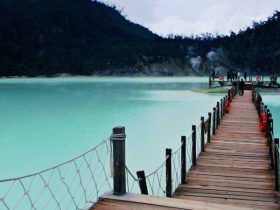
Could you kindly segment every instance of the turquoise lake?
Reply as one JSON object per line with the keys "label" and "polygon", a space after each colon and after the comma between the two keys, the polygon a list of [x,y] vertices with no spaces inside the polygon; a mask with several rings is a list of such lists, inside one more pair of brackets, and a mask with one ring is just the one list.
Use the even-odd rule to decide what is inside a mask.
{"label": "turquoise lake", "polygon": [[[127,138],[126,143],[126,156],[127,164],[133,173],[138,170],[144,170],[148,173],[152,171],[163,162],[165,155],[165,148],[177,149],[180,145],[180,135],[190,136],[192,124],[198,125],[202,116],[206,116],[225,93],[204,93],[196,90],[208,87],[208,78],[193,77],[167,78],[113,78],[79,77],[72,78],[1,79],[0,84],[0,119],[1,141],[0,147],[1,171],[0,179],[15,177],[39,171],[70,159],[95,146],[103,139],[109,137],[114,126],[122,125],[126,127]],[[271,95],[267,94],[264,99],[271,109],[275,120],[275,125],[279,125],[279,118],[280,96]],[[275,133],[279,136],[279,130]]]}
{"label": "turquoise lake", "polygon": [[266,91],[261,93],[263,100],[264,104],[269,108],[271,113],[272,113],[272,116],[274,124],[274,136],[278,138],[280,137],[280,92],[277,90],[273,90],[275,91]]}
{"label": "turquoise lake", "polygon": [[1,79],[0,86],[0,113],[1,119],[0,123],[1,137],[0,154],[1,164],[1,179],[29,174],[49,167],[72,158],[97,145],[101,140],[110,136],[112,128],[119,125],[125,126],[127,137],[126,145],[127,165],[134,171],[142,169],[148,172],[154,169],[164,160],[165,148],[177,149],[180,144],[180,136],[191,134],[191,124],[198,124],[201,116],[207,116],[208,112],[224,94],[207,94],[192,91],[201,88],[208,88],[208,78],[191,77],[185,78],[93,78],[81,77],[77,78]]}

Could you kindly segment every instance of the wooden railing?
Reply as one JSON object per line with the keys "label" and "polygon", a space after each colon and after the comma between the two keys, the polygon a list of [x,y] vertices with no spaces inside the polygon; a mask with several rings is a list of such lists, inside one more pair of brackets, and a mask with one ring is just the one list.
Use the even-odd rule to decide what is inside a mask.
{"label": "wooden railing", "polygon": [[[207,118],[201,117],[201,122],[199,126],[193,125],[192,126],[191,134],[187,139],[186,135],[181,137],[181,143],[180,148],[173,153],[171,149],[166,149],[165,163],[159,166],[155,171],[146,176],[144,170],[138,171],[137,174],[141,194],[145,194],[160,195],[165,194],[166,197],[172,197],[177,187],[181,184],[186,183],[187,178],[187,174],[190,168],[196,165],[197,159],[200,153],[205,151],[205,146],[211,142],[211,136],[216,134],[217,128],[218,130],[222,119],[226,113],[226,105],[228,100],[229,104],[238,91],[236,87],[231,87],[233,88],[229,89],[227,95],[222,98],[218,101],[216,105],[213,109],[213,112],[209,112]],[[174,181],[175,177],[173,177],[174,171],[176,168],[173,163],[174,157],[180,151],[180,164],[175,173],[180,176],[174,186]],[[154,193],[159,190],[152,189],[155,186],[159,186],[162,190],[162,194]],[[165,174],[165,177],[160,177],[160,174]],[[160,182],[165,179],[165,184]],[[161,173],[158,171],[165,171],[165,173]],[[152,183],[155,181],[159,183],[156,184]]]}
{"label": "wooden railing", "polygon": [[254,89],[253,87],[252,94],[252,100],[255,105],[259,116],[261,121],[261,118],[263,113],[266,117],[266,122],[265,133],[267,140],[267,144],[269,148],[269,154],[271,163],[270,164],[272,170],[274,170],[275,180],[275,190],[279,191],[280,187],[278,186],[280,185],[279,180],[280,182],[279,175],[279,147],[279,138],[275,138],[274,135],[273,121],[272,114],[265,104],[263,102],[262,98],[260,94],[255,87]]}

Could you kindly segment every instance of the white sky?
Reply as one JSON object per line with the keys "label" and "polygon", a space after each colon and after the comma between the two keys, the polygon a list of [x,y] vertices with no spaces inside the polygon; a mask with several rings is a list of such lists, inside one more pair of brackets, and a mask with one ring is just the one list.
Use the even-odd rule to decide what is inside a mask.
{"label": "white sky", "polygon": [[176,34],[189,35],[193,34],[194,35],[208,32],[214,34],[229,34],[231,30],[237,32],[241,29],[251,26],[253,21],[265,20],[267,17],[272,15],[275,10],[280,10],[280,0],[99,0],[104,2],[116,5],[118,9],[123,9],[123,14],[126,15],[127,19],[140,24],[148,28],[152,31],[160,35]]}

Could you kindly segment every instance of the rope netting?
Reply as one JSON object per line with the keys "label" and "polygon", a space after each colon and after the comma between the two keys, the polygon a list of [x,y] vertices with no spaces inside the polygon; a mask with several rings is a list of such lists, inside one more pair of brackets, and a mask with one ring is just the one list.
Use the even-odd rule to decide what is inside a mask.
{"label": "rope netting", "polygon": [[196,127],[196,156],[198,157],[201,151],[201,125],[197,126]]}
{"label": "rope netting", "polygon": [[172,154],[172,186],[173,187],[172,190],[173,191],[172,193],[173,195],[176,189],[181,183],[181,168],[182,164],[181,157],[181,148],[183,145],[181,144],[179,148],[173,153]]}
{"label": "rope netting", "polygon": [[[145,176],[147,184],[148,191],[150,195],[159,196],[165,196],[166,194],[166,160],[170,157],[166,156],[164,162],[155,170],[151,173]],[[181,159],[181,148],[183,145],[181,144],[178,149],[173,152],[171,156],[172,170],[172,184],[173,194],[178,186],[181,184],[181,168],[182,164]],[[190,135],[186,140],[186,167],[187,171],[191,168],[192,162],[192,135]],[[136,178],[135,181],[139,181]]]}
{"label": "rope netting", "polygon": [[40,209],[49,209],[53,210],[57,209],[62,210],[71,209],[86,209],[90,208],[100,195],[109,190],[112,190],[112,181],[110,171],[110,167],[111,147],[109,139],[105,139],[100,144],[83,154],[75,158],[40,172],[20,177],[4,180],[0,180],[0,209],[14,210],[19,209],[29,209],[33,210]]}
{"label": "rope netting", "polygon": [[140,192],[138,178],[136,178],[126,165],[126,186],[127,192],[139,193]]}
{"label": "rope netting", "polygon": [[[204,122],[204,140],[205,144],[204,145],[208,144],[207,143],[208,130],[209,122],[209,118],[207,118]],[[211,129],[210,131],[210,136],[211,134]]]}
{"label": "rope netting", "polygon": [[186,140],[186,171],[188,172],[192,165],[192,136],[189,136]]}
{"label": "rope netting", "polygon": [[147,175],[146,178],[148,191],[150,195],[159,196],[165,196],[166,194],[166,180],[165,176],[166,160],[169,157],[166,157],[165,161],[153,172]]}

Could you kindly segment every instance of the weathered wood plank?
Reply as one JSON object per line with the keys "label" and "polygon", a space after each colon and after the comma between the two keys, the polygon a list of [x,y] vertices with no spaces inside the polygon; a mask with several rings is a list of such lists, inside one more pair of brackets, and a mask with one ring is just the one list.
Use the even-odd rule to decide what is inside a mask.
{"label": "weathered wood plank", "polygon": [[98,202],[90,210],[105,210],[122,209],[129,210],[127,209],[144,210],[160,210],[160,209],[164,210],[168,209],[177,210],[206,210],[216,210],[220,209],[235,210],[251,210],[254,208],[240,206],[240,205],[233,204],[227,205],[202,201],[192,200],[188,200],[188,201],[181,199],[168,198],[151,196],[134,194],[129,194],[122,196],[115,196],[109,193],[102,196]]}
{"label": "weathered wood plank", "polygon": [[216,132],[216,135],[212,136],[211,143],[206,146],[205,152],[200,155],[197,161],[197,166],[191,168],[186,179],[187,183],[178,187],[175,194],[177,198],[189,200],[197,200],[225,204],[238,204],[253,207],[257,209],[279,209],[278,201],[278,197],[274,191],[274,180],[272,172],[270,170],[270,161],[268,153],[267,142],[264,133],[259,132],[257,111],[251,101],[251,91],[246,91],[244,96],[237,96],[233,101],[230,107],[230,113],[225,116],[222,120],[219,128]]}
{"label": "weathered wood plank", "polygon": [[176,189],[175,198],[169,198],[132,194],[127,194],[123,196],[115,196],[110,193],[103,195],[100,199],[91,209],[104,210],[134,209],[173,210],[181,209],[192,210],[215,210],[219,209],[236,210],[256,209],[263,210],[270,210],[279,209],[279,196],[274,190],[274,176],[270,169],[270,163],[265,135],[259,131],[257,111],[251,101],[251,91],[245,91],[245,96],[236,96],[230,107],[230,113],[226,115],[222,120],[216,135],[212,136],[211,143],[206,145],[205,152],[200,155],[197,160],[197,165],[192,167],[186,178],[186,184],[182,184]]}

